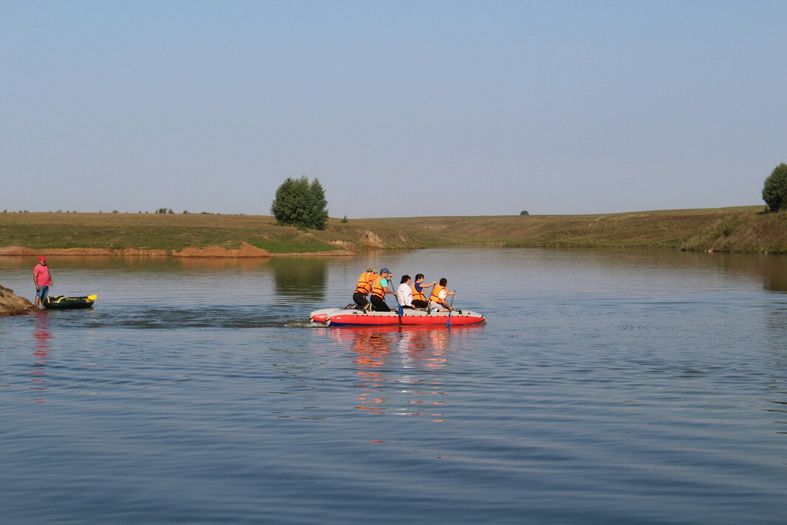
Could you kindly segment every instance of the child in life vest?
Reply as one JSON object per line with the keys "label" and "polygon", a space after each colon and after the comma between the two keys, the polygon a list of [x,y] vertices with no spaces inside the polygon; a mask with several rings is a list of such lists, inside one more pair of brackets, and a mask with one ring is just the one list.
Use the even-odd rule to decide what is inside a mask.
{"label": "child in life vest", "polygon": [[441,278],[439,284],[435,285],[429,299],[429,309],[432,311],[451,311],[452,307],[448,302],[448,296],[452,296],[456,293],[446,288],[447,284],[447,278]]}

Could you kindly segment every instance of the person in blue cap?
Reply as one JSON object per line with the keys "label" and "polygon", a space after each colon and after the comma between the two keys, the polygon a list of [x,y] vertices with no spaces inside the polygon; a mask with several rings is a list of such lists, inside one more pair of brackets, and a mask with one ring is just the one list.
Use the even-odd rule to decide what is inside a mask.
{"label": "person in blue cap", "polygon": [[373,311],[382,311],[387,312],[392,311],[385,301],[385,294],[392,294],[396,293],[392,290],[391,277],[392,275],[388,268],[382,268],[379,275],[374,281],[372,287],[370,299]]}

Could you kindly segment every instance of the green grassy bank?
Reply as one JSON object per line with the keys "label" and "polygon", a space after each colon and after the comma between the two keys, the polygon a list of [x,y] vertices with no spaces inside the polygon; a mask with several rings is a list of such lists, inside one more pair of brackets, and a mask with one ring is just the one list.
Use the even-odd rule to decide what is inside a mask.
{"label": "green grassy bank", "polygon": [[0,247],[21,246],[37,249],[80,248],[163,250],[181,250],[185,248],[215,246],[231,249],[247,243],[275,254],[326,252],[339,249],[357,251],[366,248],[416,248],[444,246],[571,247],[659,247],[685,250],[787,254],[787,213],[765,214],[762,206],[732,208],[660,211],[594,215],[446,217],[368,219],[352,219],[345,223],[332,218],[325,231],[303,231],[295,228],[279,226],[268,216],[113,214],[77,213],[0,213]]}

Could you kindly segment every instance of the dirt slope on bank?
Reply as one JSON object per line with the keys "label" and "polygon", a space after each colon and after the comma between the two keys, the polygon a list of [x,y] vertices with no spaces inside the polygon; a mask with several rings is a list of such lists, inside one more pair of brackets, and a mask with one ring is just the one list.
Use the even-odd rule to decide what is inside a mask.
{"label": "dirt slope on bank", "polygon": [[6,316],[23,314],[32,311],[34,305],[24,298],[14,294],[13,290],[0,286],[0,316]]}

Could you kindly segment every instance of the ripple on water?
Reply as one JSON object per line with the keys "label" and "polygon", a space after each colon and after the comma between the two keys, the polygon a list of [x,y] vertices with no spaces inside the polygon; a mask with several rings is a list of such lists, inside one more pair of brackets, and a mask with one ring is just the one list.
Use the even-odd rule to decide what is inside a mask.
{"label": "ripple on water", "polygon": [[[325,261],[288,272],[288,265],[233,268],[125,267],[121,264],[62,267],[58,280],[100,291],[102,299],[91,312],[58,312],[0,321],[0,444],[4,518],[10,522],[129,522],[438,523],[781,523],[787,512],[783,491],[787,479],[787,357],[783,300],[756,280],[756,271],[716,257],[580,251],[504,250],[425,251],[385,254],[386,263],[395,268],[416,267],[430,275],[448,275],[461,291],[462,306],[486,313],[486,327],[428,330],[314,328],[306,322],[311,309],[345,301],[360,261],[347,259]],[[8,267],[11,278],[27,284],[29,268]]]}

